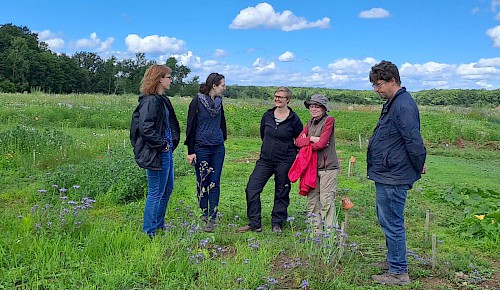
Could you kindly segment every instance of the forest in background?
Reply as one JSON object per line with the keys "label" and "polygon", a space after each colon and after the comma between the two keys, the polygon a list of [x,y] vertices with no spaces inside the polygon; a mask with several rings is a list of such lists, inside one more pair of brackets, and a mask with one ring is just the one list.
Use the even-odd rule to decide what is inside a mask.
{"label": "forest in background", "polygon": [[[52,94],[84,93],[111,94],[139,94],[140,81],[145,71],[154,61],[147,59],[144,53],[137,53],[134,58],[120,60],[114,56],[104,59],[95,53],[82,51],[70,56],[65,54],[58,54],[51,51],[46,43],[39,41],[37,33],[31,32],[29,28],[17,26],[10,24],[2,24],[0,28],[0,92],[9,93],[25,93],[40,92]],[[411,93],[420,105],[449,105],[468,106],[479,105],[496,106],[500,105],[500,89],[490,90],[454,89],[441,90],[431,89]],[[351,90],[305,87],[292,87],[294,98],[305,99],[316,93],[321,93],[327,96],[331,101],[356,104],[372,104],[384,102],[377,94],[370,90]],[[190,68],[178,62],[173,56],[164,63],[172,69],[173,84],[167,93],[172,96],[193,96],[198,91],[200,76],[188,77],[191,72]],[[275,87],[248,86],[230,85],[224,96],[231,98],[251,98],[268,99],[272,97]]]}

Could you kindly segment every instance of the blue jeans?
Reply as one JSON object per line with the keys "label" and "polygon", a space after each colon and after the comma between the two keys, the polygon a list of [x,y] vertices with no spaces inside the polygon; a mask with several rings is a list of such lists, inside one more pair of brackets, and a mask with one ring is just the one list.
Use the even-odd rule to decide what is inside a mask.
{"label": "blue jeans", "polygon": [[211,220],[215,220],[219,203],[220,195],[220,180],[225,154],[225,150],[224,143],[220,145],[212,146],[201,146],[195,145],[196,162],[195,167],[197,182],[197,194],[200,208],[202,211],[204,218],[210,218]]}
{"label": "blue jeans", "polygon": [[406,273],[408,269],[406,255],[406,235],[404,221],[404,211],[407,194],[407,190],[410,189],[410,185],[390,185],[375,182],[376,192],[376,210],[379,223],[386,237],[387,255],[387,261],[390,267],[389,269],[389,273],[397,274]]}
{"label": "blue jeans", "polygon": [[174,187],[174,173],[172,151],[170,150],[167,152],[162,152],[162,170],[152,170],[146,169],[146,173],[148,185],[148,192],[144,209],[143,226],[143,232],[147,233],[150,236],[154,236],[157,229],[163,229],[165,220],[165,214],[169,199]]}

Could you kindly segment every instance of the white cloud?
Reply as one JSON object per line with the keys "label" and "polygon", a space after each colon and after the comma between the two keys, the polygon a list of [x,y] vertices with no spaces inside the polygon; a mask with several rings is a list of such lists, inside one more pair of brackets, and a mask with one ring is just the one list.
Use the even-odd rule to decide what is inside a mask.
{"label": "white cloud", "polygon": [[405,63],[401,66],[400,70],[400,74],[405,77],[420,78],[429,79],[446,78],[453,74],[455,67],[448,64],[439,63],[435,62],[428,62],[423,64],[415,64]]}
{"label": "white cloud", "polygon": [[284,31],[290,31],[314,28],[329,28],[330,20],[327,16],[314,22],[309,22],[303,17],[299,17],[295,15],[289,10],[285,10],[281,13],[279,12],[275,12],[273,7],[269,4],[265,2],[261,2],[254,7],[249,7],[242,10],[239,13],[233,20],[229,27],[232,29],[250,29],[255,28],[276,29]]}
{"label": "white cloud", "polygon": [[213,55],[220,58],[228,56],[228,52],[226,50],[220,49],[216,49]]}
{"label": "white cloud", "polygon": [[276,67],[274,62],[269,62],[264,59],[259,57],[259,58],[256,59],[252,65],[254,69],[258,71],[259,72],[264,72],[272,70],[274,70]]}
{"label": "white cloud", "polygon": [[497,75],[497,77],[500,73],[500,70],[490,66],[486,67],[477,67],[474,63],[470,63],[468,64],[462,64],[456,69],[456,73],[462,77],[466,79],[483,80],[488,76],[486,75]]}
{"label": "white cloud", "polygon": [[373,9],[363,11],[359,13],[359,17],[362,18],[366,18],[370,19],[375,18],[385,18],[390,16],[390,13],[386,10],[382,8],[371,8]]}
{"label": "white cloud", "polygon": [[316,73],[324,71],[323,70],[320,66],[316,66],[311,69],[311,70]]}
{"label": "white cloud", "polygon": [[295,59],[295,56],[293,52],[287,51],[286,52],[279,56],[278,59],[279,61],[283,62],[287,62],[291,61]]}
{"label": "white cloud", "polygon": [[362,60],[357,60],[344,58],[336,61],[332,63],[328,64],[328,68],[336,75],[357,74],[364,74],[368,75],[369,72],[372,66],[376,64],[375,59],[371,58],[366,58]]}
{"label": "white cloud", "polygon": [[491,39],[493,42],[493,47],[498,48],[500,48],[500,25],[493,28],[488,29],[486,33]]}
{"label": "white cloud", "polygon": [[61,50],[65,45],[65,41],[57,35],[49,30],[45,30],[37,32],[36,32],[40,41],[47,43],[48,46],[51,50],[56,51]]}
{"label": "white cloud", "polygon": [[114,37],[108,37],[104,42],[100,39],[98,38],[96,33],[94,31],[90,36],[90,38],[77,40],[76,44],[76,48],[78,49],[87,48],[92,48],[96,50],[94,51],[100,52],[104,52],[109,51],[114,41]]}
{"label": "white cloud", "polygon": [[497,89],[496,87],[484,81],[479,81],[475,83],[477,84],[475,85],[479,85],[477,86],[484,89]]}
{"label": "white cloud", "polygon": [[473,8],[471,12],[472,14],[476,14],[480,12],[480,8],[478,7],[474,7],[476,8]]}
{"label": "white cloud", "polygon": [[478,68],[485,67],[500,67],[500,57],[496,57],[494,58],[480,59],[474,66]]}
{"label": "white cloud", "polygon": [[499,13],[493,18],[496,20],[500,20],[500,13]]}
{"label": "white cloud", "polygon": [[173,53],[181,53],[185,51],[185,41],[165,36],[152,35],[142,38],[136,34],[129,34],[125,40],[129,52],[138,53],[140,52],[156,54],[168,52]]}
{"label": "white cloud", "polygon": [[[193,55],[193,51],[188,51],[187,53],[183,54],[173,54],[168,56],[171,57],[169,56],[176,58],[177,61],[183,65],[184,65],[190,68],[194,68],[198,69],[198,68],[202,67],[201,58],[197,56]],[[167,61],[165,60],[169,58],[167,57],[162,61]]]}
{"label": "white cloud", "polygon": [[335,82],[348,82],[350,78],[349,77],[348,75],[341,75],[333,73],[331,73],[331,80],[333,80]]}

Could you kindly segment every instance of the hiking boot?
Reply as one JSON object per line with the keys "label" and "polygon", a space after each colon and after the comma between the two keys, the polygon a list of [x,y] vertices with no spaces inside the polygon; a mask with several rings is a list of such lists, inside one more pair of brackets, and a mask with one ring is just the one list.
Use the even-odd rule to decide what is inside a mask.
{"label": "hiking boot", "polygon": [[406,285],[410,283],[410,279],[409,278],[408,273],[395,274],[391,273],[385,273],[381,275],[373,275],[372,278],[375,282],[386,285]]}
{"label": "hiking boot", "polygon": [[206,232],[210,232],[211,233],[215,231],[215,226],[216,228],[215,222],[213,220],[209,220],[205,226],[203,230]]}
{"label": "hiking boot", "polygon": [[384,271],[388,271],[390,267],[387,261],[383,261],[381,262],[376,262],[371,264],[371,265],[380,269]]}
{"label": "hiking boot", "polygon": [[272,232],[275,233],[282,233],[282,230],[280,226],[278,225],[276,225],[272,227]]}
{"label": "hiking boot", "polygon": [[252,228],[250,225],[246,225],[244,226],[239,228],[238,231],[240,233],[249,232],[247,231],[261,232],[262,230],[262,228],[260,227],[256,228]]}

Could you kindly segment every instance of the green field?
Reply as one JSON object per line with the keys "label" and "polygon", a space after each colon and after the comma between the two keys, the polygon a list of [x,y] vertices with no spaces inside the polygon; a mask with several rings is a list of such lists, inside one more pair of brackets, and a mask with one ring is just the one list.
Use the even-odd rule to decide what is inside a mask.
{"label": "green field", "polygon": [[[215,234],[202,232],[197,204],[193,168],[185,162],[186,148],[181,145],[175,152],[175,187],[167,211],[168,231],[152,241],[140,231],[146,190],[145,172],[135,165],[128,139],[130,117],[137,101],[137,96],[18,94],[0,94],[0,250],[0,289],[384,289],[371,281],[371,276],[380,272],[370,264],[384,258],[384,239],[375,214],[375,193],[373,183],[366,179],[365,159],[367,139],[377,122],[380,106],[333,104],[338,153],[342,166],[336,203],[340,220],[346,220],[339,201],[347,195],[355,205],[348,213],[347,235],[334,234],[318,238],[311,234],[306,217],[305,198],[297,194],[297,184],[293,185],[288,221],[281,235],[271,233],[270,217],[273,197],[272,179],[262,194],[264,232],[237,234],[237,228],[246,224],[245,186],[260,150],[259,123],[263,112],[272,105],[272,100],[243,99],[224,99],[229,135],[226,145],[227,151],[221,184],[220,216]],[[409,192],[405,214],[407,229],[411,284],[402,289],[496,289],[500,288],[500,113],[496,108],[421,107],[422,133],[428,150],[427,173]],[[185,125],[189,98],[171,99],[183,129]],[[292,101],[291,106],[305,122],[309,114],[300,101]],[[351,156],[357,157],[352,176],[347,176],[348,161]],[[432,259],[432,235],[436,236],[436,259]],[[429,231],[425,227],[427,210],[430,216]]]}

